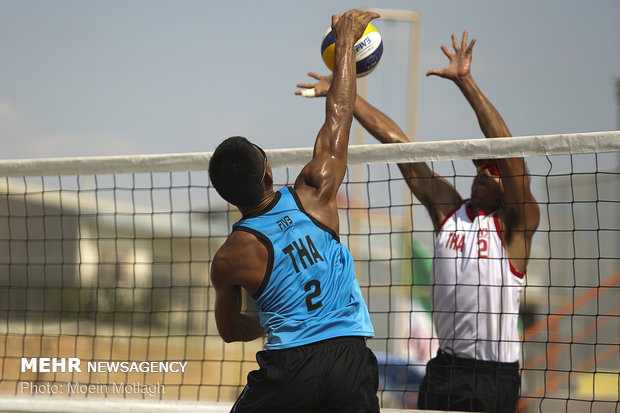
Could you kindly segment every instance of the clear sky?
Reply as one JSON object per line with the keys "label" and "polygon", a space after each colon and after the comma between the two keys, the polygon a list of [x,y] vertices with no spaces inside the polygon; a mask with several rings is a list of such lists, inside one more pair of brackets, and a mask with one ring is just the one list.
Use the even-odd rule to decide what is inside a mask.
{"label": "clear sky", "polygon": [[[319,53],[320,42],[333,14],[364,7],[420,11],[422,20],[418,139],[422,141],[482,137],[474,116],[457,89],[447,80],[423,77],[426,71],[447,64],[439,46],[450,43],[450,35],[468,29],[476,39],[472,71],[482,89],[503,114],[514,136],[613,130],[619,128],[615,84],[620,75],[620,0],[471,1],[425,0],[416,1],[394,0],[360,2],[345,0],[315,0],[308,2],[285,0],[252,1],[162,0],[0,0],[0,135],[3,159],[78,156],[195,152],[212,151],[221,140],[232,135],[244,135],[266,148],[311,147],[324,115],[324,100],[294,97],[295,84],[306,80],[307,71],[326,72]],[[377,28],[386,34],[384,60],[369,77],[370,89],[382,91],[369,99],[404,126],[403,101],[396,94],[408,85],[395,74],[398,57],[407,54],[406,41],[387,40],[394,26],[377,20]]]}

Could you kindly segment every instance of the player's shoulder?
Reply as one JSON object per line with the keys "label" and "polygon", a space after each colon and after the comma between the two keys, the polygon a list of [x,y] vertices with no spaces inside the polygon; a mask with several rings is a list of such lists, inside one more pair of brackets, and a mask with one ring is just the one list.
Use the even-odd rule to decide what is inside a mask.
{"label": "player's shoulder", "polygon": [[248,254],[248,252],[258,247],[260,243],[254,235],[245,231],[233,231],[227,238],[214,255],[213,264],[219,268],[225,268],[231,270],[242,264],[240,258]]}

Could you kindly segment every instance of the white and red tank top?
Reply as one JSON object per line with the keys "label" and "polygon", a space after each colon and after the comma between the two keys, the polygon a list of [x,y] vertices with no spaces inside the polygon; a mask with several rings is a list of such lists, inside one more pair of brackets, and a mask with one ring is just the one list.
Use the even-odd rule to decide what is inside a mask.
{"label": "white and red tank top", "polygon": [[500,226],[496,211],[480,212],[474,217],[467,199],[444,219],[437,234],[431,281],[433,308],[433,317],[440,348],[459,357],[498,362],[519,362],[521,344],[519,339],[518,324],[520,296],[524,285],[524,274],[517,271],[510,263],[502,240]]}

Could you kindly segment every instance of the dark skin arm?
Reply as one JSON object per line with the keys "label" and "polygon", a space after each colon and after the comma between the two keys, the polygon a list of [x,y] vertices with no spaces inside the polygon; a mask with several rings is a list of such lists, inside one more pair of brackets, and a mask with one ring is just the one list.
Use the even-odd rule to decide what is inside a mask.
{"label": "dark skin arm", "polygon": [[[215,307],[215,318],[219,333],[225,342],[242,341],[250,341],[263,336],[265,333],[260,323],[257,315],[250,315],[241,313],[242,301],[242,287],[252,294],[257,290],[262,279],[259,275],[264,275],[267,266],[268,256],[266,247],[259,242],[254,235],[241,231],[233,231],[222,247],[217,252],[212,264],[210,276],[212,284],[216,292]],[[239,255],[242,251],[244,259],[239,259]]]}
{"label": "dark skin arm", "polygon": [[[429,166],[423,162],[416,163],[404,163],[398,164],[405,181],[413,193],[427,209],[436,231],[447,214],[463,201],[461,196],[451,184],[445,179],[433,172]],[[410,141],[402,130],[392,119],[365,100],[361,96],[357,96],[354,109],[354,116],[366,130],[382,143],[406,143]],[[318,83],[301,83],[296,86],[306,89],[314,88],[317,97],[325,96],[331,83],[332,75],[322,76],[311,71],[308,75],[316,79]],[[296,95],[301,95],[302,91],[297,91]]]}
{"label": "dark skin arm", "polygon": [[365,12],[353,10],[341,16],[333,16],[332,21],[332,29],[335,35],[335,60],[333,80],[327,92],[325,121],[318,134],[314,147],[313,158],[302,170],[295,183],[295,188],[304,207],[312,216],[339,234],[339,222],[336,201],[337,193],[346,171],[348,146],[356,95],[356,83],[355,60],[353,45],[362,35],[368,23],[379,15],[373,12]]}
{"label": "dark skin arm", "polygon": [[[538,226],[540,215],[538,204],[531,193],[529,179],[523,158],[507,158],[497,160],[499,166],[503,188],[501,205],[498,211],[502,225],[503,237],[509,258],[516,269],[521,272],[525,272],[531,248],[531,240]],[[456,35],[452,35],[454,53],[450,52],[447,47],[442,46],[442,50],[451,62],[444,69],[428,71],[427,76],[436,75],[453,81],[459,88],[474,111],[482,131],[487,138],[511,137],[511,134],[502,117],[496,108],[481,91],[475,82],[471,74],[471,61],[472,51],[476,38],[467,45],[467,32],[465,30],[460,47]]]}
{"label": "dark skin arm", "polygon": [[[353,45],[362,35],[369,21],[379,16],[375,13],[352,10],[343,15],[332,17],[332,29],[336,38],[334,80],[326,99],[326,116],[324,124],[318,133],[311,162],[303,168],[295,183],[296,191],[307,212],[338,233],[339,226],[336,202],[336,195],[345,173],[349,135],[353,114],[353,106],[356,94],[355,73],[355,64]],[[234,231],[215,255],[211,270],[211,280],[216,292],[215,317],[219,333],[226,342],[255,340],[265,334],[257,316],[242,314],[242,287],[252,295],[258,290],[266,273],[269,258],[266,246],[254,235],[243,231]],[[265,192],[262,201],[251,209],[258,211],[273,199],[273,177],[269,167],[263,182]],[[244,215],[252,211],[240,207]]]}
{"label": "dark skin arm", "polygon": [[[431,218],[435,231],[439,229],[441,221],[463,200],[457,190],[448,181],[437,174],[424,162],[415,163],[400,163],[398,166],[408,186],[414,195],[426,208]],[[366,130],[378,140],[383,143],[403,143],[410,142],[406,135],[394,121],[362,98],[358,96],[355,109],[355,117]]]}

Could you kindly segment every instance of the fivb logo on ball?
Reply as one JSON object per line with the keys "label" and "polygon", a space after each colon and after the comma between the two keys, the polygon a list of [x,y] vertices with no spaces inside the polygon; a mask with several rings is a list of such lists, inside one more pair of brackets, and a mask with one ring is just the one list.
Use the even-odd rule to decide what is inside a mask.
{"label": "fivb logo on ball", "polygon": [[[383,42],[380,34],[374,26],[369,23],[362,36],[354,45],[356,65],[356,71],[357,77],[362,77],[367,75],[375,69],[381,58],[383,51]],[[334,61],[335,37],[330,27],[324,35],[321,47],[321,54],[324,62],[328,68],[332,71],[334,70]]]}
{"label": "fivb logo on ball", "polygon": [[133,361],[88,361],[84,367],[81,359],[77,358],[58,358],[40,357],[29,358],[21,357],[21,372],[48,373],[83,372],[83,366],[87,372],[100,373],[116,372],[125,373],[137,372],[142,373],[184,373],[188,361],[143,361],[139,362]]}

